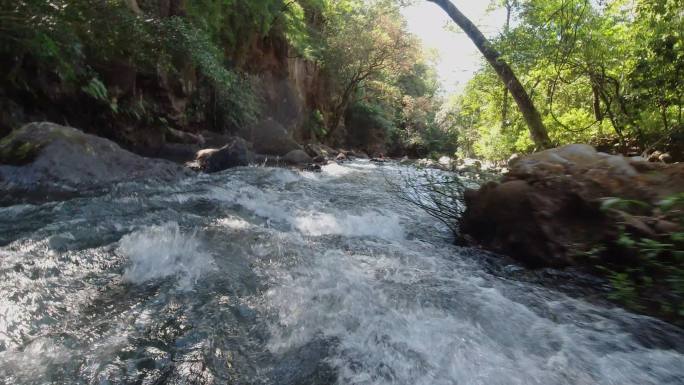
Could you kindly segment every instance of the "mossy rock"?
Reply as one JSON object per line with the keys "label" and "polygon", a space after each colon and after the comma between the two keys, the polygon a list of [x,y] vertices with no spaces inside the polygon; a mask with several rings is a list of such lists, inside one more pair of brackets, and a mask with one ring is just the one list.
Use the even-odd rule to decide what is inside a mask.
{"label": "mossy rock", "polygon": [[3,164],[15,166],[22,166],[30,163],[34,161],[44,146],[44,143],[35,143],[18,139],[13,137],[14,135],[11,134],[0,142],[0,164]]}
{"label": "mossy rock", "polygon": [[33,123],[24,126],[14,131],[0,141],[0,164],[15,166],[22,166],[32,163],[46,146],[57,140],[64,140],[83,146],[87,144],[83,136],[79,132],[74,129],[63,127],[49,123]]}

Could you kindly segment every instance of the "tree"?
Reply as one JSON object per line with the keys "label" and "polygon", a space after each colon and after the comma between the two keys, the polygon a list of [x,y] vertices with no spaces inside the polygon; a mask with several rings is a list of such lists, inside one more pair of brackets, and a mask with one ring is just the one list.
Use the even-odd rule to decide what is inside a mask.
{"label": "tree", "polygon": [[541,115],[536,108],[533,101],[530,97],[510,66],[503,59],[500,54],[491,43],[473,23],[449,0],[427,0],[440,6],[450,17],[466,34],[470,38],[486,59],[509,90],[526,122],[532,138],[538,148],[543,149],[551,147],[551,143],[545,126],[542,120]]}
{"label": "tree", "polygon": [[406,32],[404,22],[396,7],[383,3],[371,3],[339,1],[330,11],[324,33],[325,47],[323,54],[323,66],[332,84],[331,111],[328,121],[328,136],[332,136],[338,127],[355,94],[362,84],[379,78],[396,76],[413,66],[418,46],[417,42]]}

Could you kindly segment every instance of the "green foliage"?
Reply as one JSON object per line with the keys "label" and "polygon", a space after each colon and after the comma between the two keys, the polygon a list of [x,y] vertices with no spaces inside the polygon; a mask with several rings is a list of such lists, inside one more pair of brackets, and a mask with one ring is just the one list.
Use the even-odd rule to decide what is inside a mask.
{"label": "green foliage", "polygon": [[[208,26],[212,18],[221,15],[209,13],[210,8],[204,8],[204,17],[199,17],[200,6],[227,4],[232,2],[216,1],[192,2],[195,19],[182,17],[160,17],[156,7],[152,7],[141,15],[135,13],[121,0],[103,2],[88,0],[58,0],[50,1],[29,0],[17,2],[3,1],[0,5],[0,53],[8,59],[0,63],[12,69],[5,85],[27,90],[36,95],[42,92],[32,80],[37,76],[46,77],[56,74],[64,90],[82,91],[98,102],[106,105],[113,114],[125,112],[122,116],[145,121],[156,120],[155,114],[163,113],[161,106],[153,106],[154,100],[117,100],[102,74],[117,65],[134,68],[135,72],[151,78],[167,73],[170,78],[178,78],[189,64],[197,68],[201,83],[212,89],[215,111],[228,126],[238,127],[254,120],[260,106],[250,86],[236,70],[228,65],[224,55],[225,41],[213,40]],[[244,5],[256,6],[255,2],[238,2]],[[35,63],[36,67],[23,65],[27,61]],[[248,17],[240,20],[257,23]],[[38,74],[26,72],[36,70]]]}
{"label": "green foliage", "polygon": [[258,113],[259,103],[254,94],[250,84],[236,72],[226,67],[222,62],[222,53],[209,39],[206,33],[188,23],[181,17],[172,17],[163,20],[161,26],[166,38],[165,47],[172,56],[187,58],[197,68],[199,72],[214,90],[215,102],[219,108],[214,113],[220,114],[224,123],[231,127],[237,128],[250,123],[256,119]]}
{"label": "green foliage", "polygon": [[118,113],[118,105],[116,100],[110,98],[106,87],[102,81],[97,78],[92,78],[90,82],[85,86],[82,89],[84,92],[96,100],[105,104],[109,106],[109,107],[114,113]]}
{"label": "green foliage", "polygon": [[[579,142],[598,144],[615,143],[619,151],[637,153],[655,145],[664,148],[677,145],[677,136],[684,128],[682,113],[684,106],[684,16],[681,11],[684,5],[681,0],[630,1],[616,0],[597,2],[586,0],[528,0],[510,3],[515,19],[514,27],[495,39],[495,44],[526,86],[542,116],[552,141],[558,145]],[[468,85],[462,98],[453,107],[452,117],[462,132],[461,139],[468,154],[503,161],[512,154],[533,150],[521,116],[511,99],[503,91],[503,86],[489,66],[483,65],[482,70]]]}
{"label": "green foliage", "polygon": [[[619,233],[615,242],[618,253],[623,256],[621,261],[607,264],[601,268],[608,277],[613,287],[612,298],[635,310],[642,311],[647,310],[674,320],[682,320],[684,316],[684,192],[668,197],[654,206],[644,202],[614,198],[605,201],[602,209],[619,219]],[[642,221],[644,217],[656,223],[655,229],[645,235],[641,225],[634,225],[635,221]],[[672,230],[658,230],[657,222],[661,228],[665,227]]]}
{"label": "green foliage", "polygon": [[323,0],[295,0],[291,1],[277,0],[195,0],[187,3],[189,19],[199,28],[207,32],[211,40],[216,44],[225,48],[228,56],[234,60],[239,60],[243,53],[250,48],[253,41],[247,37],[258,39],[264,37],[275,29],[283,32],[289,44],[305,57],[314,57],[317,51],[317,43],[314,38],[310,23],[315,16],[321,14],[328,1]]}
{"label": "green foliage", "polygon": [[305,127],[305,131],[309,132],[314,139],[323,139],[327,135],[327,131],[325,125],[324,117],[320,110],[314,109],[310,114],[307,120],[304,125]]}

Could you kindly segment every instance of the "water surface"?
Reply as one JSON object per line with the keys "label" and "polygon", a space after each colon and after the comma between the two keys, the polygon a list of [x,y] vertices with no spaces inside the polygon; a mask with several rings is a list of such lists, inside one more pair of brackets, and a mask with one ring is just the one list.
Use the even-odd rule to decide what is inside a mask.
{"label": "water surface", "polygon": [[209,176],[197,176],[175,184],[137,183],[117,185],[108,195],[37,205],[22,205],[0,208],[0,384],[303,384],[502,385],[607,384],[664,385],[684,384],[684,334],[655,320],[571,298],[554,290],[489,272],[480,251],[452,246],[446,228],[388,192],[387,178],[396,178],[400,167],[359,162],[328,165],[320,174],[268,168],[243,168]]}

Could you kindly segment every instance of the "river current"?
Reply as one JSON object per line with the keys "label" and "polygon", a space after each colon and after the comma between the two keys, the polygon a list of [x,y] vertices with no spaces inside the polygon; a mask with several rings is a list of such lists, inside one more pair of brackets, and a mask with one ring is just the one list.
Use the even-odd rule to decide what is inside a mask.
{"label": "river current", "polygon": [[447,228],[391,193],[386,180],[399,177],[401,166],[360,161],[324,166],[322,174],[275,168],[242,168],[211,175],[200,175],[173,184],[152,182],[118,184],[105,195],[34,205],[18,205],[0,208],[0,384],[253,384],[298,385],[348,384],[457,385],[575,385],[684,385],[684,332],[647,317],[574,298],[553,289],[507,276],[505,261],[494,274],[489,257],[479,250],[452,246]]}

